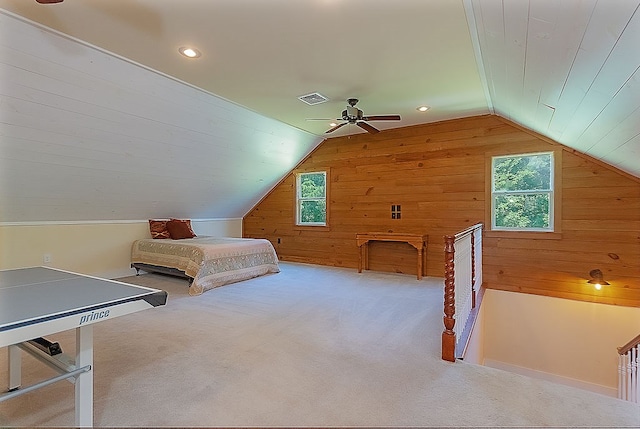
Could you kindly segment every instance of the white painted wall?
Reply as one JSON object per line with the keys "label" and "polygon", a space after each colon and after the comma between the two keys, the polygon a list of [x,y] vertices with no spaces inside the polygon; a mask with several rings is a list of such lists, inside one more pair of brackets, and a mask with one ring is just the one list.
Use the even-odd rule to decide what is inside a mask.
{"label": "white painted wall", "polygon": [[[322,139],[244,108],[214,95],[132,62],[25,20],[0,9],[0,222],[35,222],[142,219],[171,217],[201,219],[241,218]],[[185,67],[195,67],[196,63],[185,63]]]}
{"label": "white painted wall", "polygon": [[[484,364],[484,349],[485,337],[484,335],[485,331],[484,327],[485,313],[485,306],[481,303],[476,319],[464,356],[465,363],[466,362],[477,364]],[[482,301],[484,303],[484,296]]]}
{"label": "white painted wall", "polygon": [[[0,224],[0,269],[8,269],[46,265],[71,271],[108,278],[115,278],[135,274],[135,270],[130,268],[131,245],[135,239],[150,238],[148,220],[133,220],[129,221],[64,222]],[[233,237],[242,237],[242,218],[232,219],[192,220],[192,227],[197,235]],[[50,255],[50,263],[45,263],[43,259],[44,255]]]}
{"label": "white painted wall", "polygon": [[617,386],[617,349],[640,333],[640,308],[623,307],[488,289],[485,293],[479,316],[465,360],[534,377],[582,388],[615,397]]}

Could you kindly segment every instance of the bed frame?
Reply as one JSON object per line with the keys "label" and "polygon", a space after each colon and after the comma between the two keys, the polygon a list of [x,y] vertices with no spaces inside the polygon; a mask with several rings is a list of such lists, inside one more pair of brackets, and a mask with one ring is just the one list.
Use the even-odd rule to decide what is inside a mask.
{"label": "bed frame", "polygon": [[130,268],[135,268],[136,272],[136,276],[139,276],[141,270],[146,272],[153,273],[157,273],[169,275],[186,279],[191,283],[194,279],[182,271],[175,268],[171,268],[148,264],[142,263],[132,263]]}

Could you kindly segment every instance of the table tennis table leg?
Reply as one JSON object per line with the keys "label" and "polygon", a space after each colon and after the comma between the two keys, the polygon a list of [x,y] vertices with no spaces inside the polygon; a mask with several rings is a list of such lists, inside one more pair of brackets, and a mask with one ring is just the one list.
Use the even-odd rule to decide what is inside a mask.
{"label": "table tennis table leg", "polygon": [[9,380],[8,390],[11,391],[18,389],[21,385],[21,352],[20,348],[16,345],[8,345],[8,366]]}
{"label": "table tennis table leg", "polygon": [[77,376],[75,382],[75,425],[78,427],[89,427],[93,426],[93,325],[82,326],[76,329],[76,358],[75,360],[76,368],[81,368],[85,366],[90,365],[92,369]]}

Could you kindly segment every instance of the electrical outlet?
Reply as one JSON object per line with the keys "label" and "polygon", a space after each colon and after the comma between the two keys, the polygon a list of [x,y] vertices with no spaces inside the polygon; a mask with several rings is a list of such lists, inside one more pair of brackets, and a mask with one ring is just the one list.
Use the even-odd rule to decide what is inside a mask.
{"label": "electrical outlet", "polygon": [[50,256],[52,255],[47,253],[43,255],[43,262],[44,264],[48,264],[51,263],[52,257]]}

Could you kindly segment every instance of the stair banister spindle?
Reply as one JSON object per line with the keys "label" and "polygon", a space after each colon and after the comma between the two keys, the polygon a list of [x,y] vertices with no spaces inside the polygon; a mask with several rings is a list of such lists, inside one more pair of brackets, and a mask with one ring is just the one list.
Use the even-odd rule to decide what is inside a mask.
{"label": "stair banister spindle", "polygon": [[626,361],[628,355],[624,354],[619,355],[618,370],[618,398],[627,400],[625,395],[626,389]]}
{"label": "stair banister spindle", "polygon": [[631,382],[631,402],[638,403],[639,401],[639,389],[640,387],[638,379],[639,374],[638,373],[638,345],[632,349],[630,354],[631,358],[631,375],[632,373]]}

